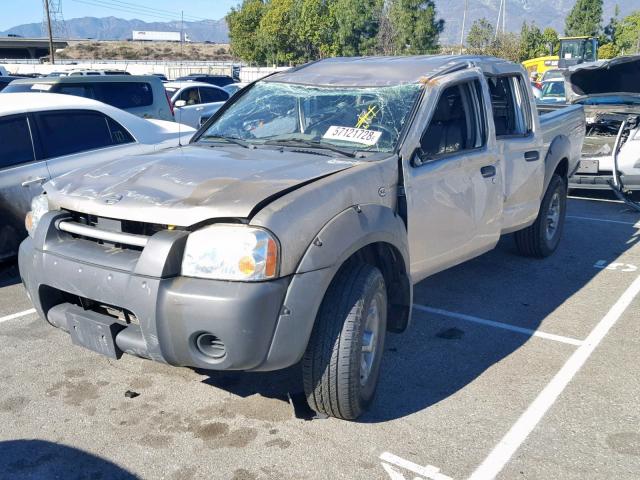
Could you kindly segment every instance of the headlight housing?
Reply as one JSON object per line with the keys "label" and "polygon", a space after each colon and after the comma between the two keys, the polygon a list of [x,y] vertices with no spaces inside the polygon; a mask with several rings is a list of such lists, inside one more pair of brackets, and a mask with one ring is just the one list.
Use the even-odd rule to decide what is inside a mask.
{"label": "headlight housing", "polygon": [[182,276],[222,280],[249,281],[258,281],[271,279],[276,277],[278,273],[279,257],[279,246],[275,237],[269,232],[263,229],[242,225],[218,224],[205,227],[190,234],[187,240],[182,262],[181,272]]}
{"label": "headlight housing", "polygon": [[31,210],[27,214],[25,218],[25,227],[29,235],[29,236],[33,237],[33,233],[35,230],[41,218],[50,210],[47,195],[38,195],[33,198],[31,202]]}

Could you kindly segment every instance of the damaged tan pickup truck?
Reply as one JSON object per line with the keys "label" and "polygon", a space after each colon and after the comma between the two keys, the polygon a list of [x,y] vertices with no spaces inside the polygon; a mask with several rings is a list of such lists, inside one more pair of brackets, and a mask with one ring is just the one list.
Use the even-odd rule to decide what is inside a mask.
{"label": "damaged tan pickup truck", "polygon": [[268,77],[242,90],[196,133],[189,145],[162,153],[128,157],[97,168],[73,172],[45,184],[46,195],[36,198],[26,221],[31,236],[21,244],[19,260],[22,279],[39,314],[52,325],[69,332],[73,343],[116,358],[125,353],[175,365],[206,369],[260,371],[280,369],[301,363],[306,396],[312,409],[342,419],[356,419],[374,397],[387,332],[406,331],[411,316],[413,285],[426,277],[493,249],[502,235],[514,232],[517,246],[524,255],[544,257],[556,251],[563,229],[568,178],[577,166],[586,128],[582,106],[570,106],[539,117],[524,69],[518,65],[488,57],[423,56],[326,59]]}

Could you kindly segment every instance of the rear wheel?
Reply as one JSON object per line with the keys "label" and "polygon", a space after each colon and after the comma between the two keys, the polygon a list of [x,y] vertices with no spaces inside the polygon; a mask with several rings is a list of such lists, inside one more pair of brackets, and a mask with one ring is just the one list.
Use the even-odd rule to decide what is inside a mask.
{"label": "rear wheel", "polygon": [[552,178],[542,201],[538,217],[532,225],[522,230],[515,232],[516,245],[520,253],[527,256],[542,258],[546,257],[554,253],[558,246],[560,241],[565,221],[567,188],[564,179],[555,173]]}
{"label": "rear wheel", "polygon": [[383,276],[378,269],[370,265],[352,261],[341,268],[326,293],[318,314],[312,334],[303,359],[303,376],[305,393],[310,407],[317,412],[341,419],[354,420],[364,412],[374,397],[384,345],[387,317],[387,294]]}

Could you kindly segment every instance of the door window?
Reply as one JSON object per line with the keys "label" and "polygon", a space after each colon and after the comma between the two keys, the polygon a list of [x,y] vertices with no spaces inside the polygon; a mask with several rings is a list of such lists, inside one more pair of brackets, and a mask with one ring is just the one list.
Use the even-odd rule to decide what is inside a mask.
{"label": "door window", "polygon": [[41,140],[44,158],[53,158],[111,146],[133,142],[133,137],[118,123],[98,112],[84,111],[56,111],[54,112],[45,112],[37,114],[38,127]]}
{"label": "door window", "polygon": [[0,169],[34,161],[34,152],[29,127],[26,116],[21,115],[0,120],[0,143],[2,147],[0,150]]}
{"label": "door window", "polygon": [[483,147],[486,143],[486,126],[480,86],[479,81],[473,81],[452,86],[447,88],[442,92],[428,127],[422,136],[420,157],[422,161],[434,159],[443,156]]}
{"label": "door window", "polygon": [[222,102],[227,100],[229,96],[226,92],[220,89],[214,88],[208,88],[202,87],[198,90],[200,90],[200,98],[202,103]]}
{"label": "door window", "polygon": [[199,92],[197,87],[191,87],[183,90],[179,97],[179,100],[184,100],[186,103],[186,105],[196,105],[201,103],[200,98]]}
{"label": "door window", "polygon": [[531,113],[527,96],[520,76],[502,76],[498,77],[488,77],[487,80],[491,97],[492,109],[496,133],[496,137],[509,136],[526,135],[531,132],[532,126]]}

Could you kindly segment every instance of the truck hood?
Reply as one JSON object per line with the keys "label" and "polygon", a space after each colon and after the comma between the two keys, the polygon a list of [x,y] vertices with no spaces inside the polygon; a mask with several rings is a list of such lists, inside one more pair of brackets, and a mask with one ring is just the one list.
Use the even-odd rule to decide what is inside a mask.
{"label": "truck hood", "polygon": [[349,168],[359,163],[348,159],[327,157],[316,152],[268,149],[247,149],[235,146],[189,145],[152,154],[126,157],[99,167],[77,170],[56,178],[45,185],[45,189],[53,205],[78,212],[119,219],[180,226],[188,226],[214,218],[249,218],[266,204],[291,190],[318,179]]}
{"label": "truck hood", "polygon": [[640,83],[638,79],[640,75],[640,55],[618,57],[614,59],[574,66],[564,73],[566,88],[566,95],[568,103],[576,103],[589,99],[591,104],[598,103],[598,99],[602,98],[604,103],[606,98],[606,104],[611,104],[612,96],[620,96],[620,104],[624,104],[626,96],[640,100]]}

